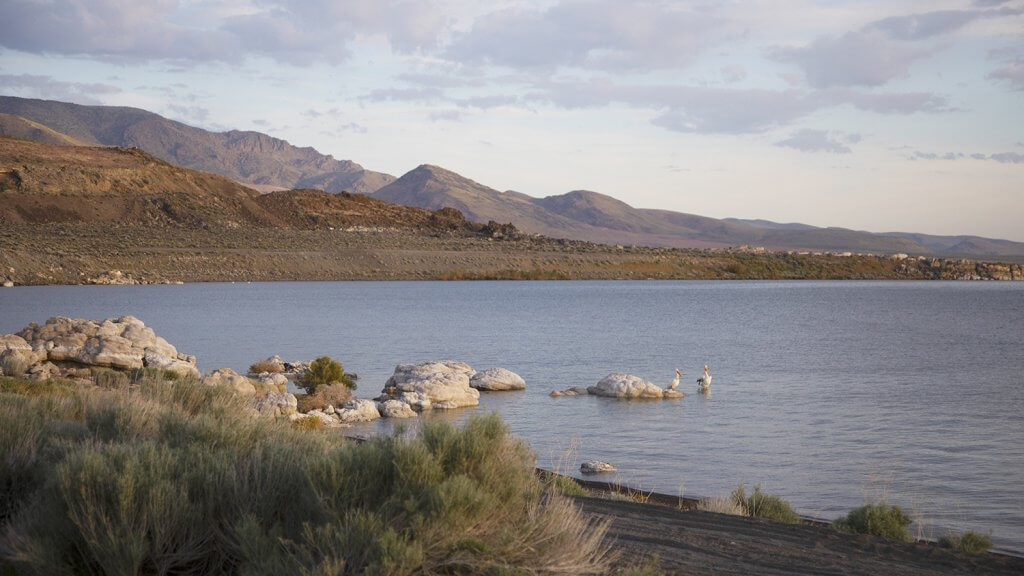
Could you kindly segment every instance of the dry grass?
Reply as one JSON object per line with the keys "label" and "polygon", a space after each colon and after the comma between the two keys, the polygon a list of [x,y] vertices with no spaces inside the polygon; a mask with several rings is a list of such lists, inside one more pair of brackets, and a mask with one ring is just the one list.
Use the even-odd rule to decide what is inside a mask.
{"label": "dry grass", "polygon": [[25,374],[30,367],[28,361],[19,355],[15,354],[5,354],[0,360],[0,375],[15,377],[19,377]]}
{"label": "dry grass", "polygon": [[281,373],[283,370],[283,366],[274,362],[266,361],[265,360],[252,364],[249,368],[249,374],[274,373]]}
{"label": "dry grass", "polygon": [[698,510],[716,513],[741,516],[745,515],[744,508],[730,497],[715,497],[711,498],[704,498],[697,502],[696,509]]}
{"label": "dry grass", "polygon": [[330,406],[339,407],[352,399],[352,392],[347,386],[341,383],[319,386],[314,394],[298,395],[298,411],[302,413],[307,413],[312,410],[322,410]]}

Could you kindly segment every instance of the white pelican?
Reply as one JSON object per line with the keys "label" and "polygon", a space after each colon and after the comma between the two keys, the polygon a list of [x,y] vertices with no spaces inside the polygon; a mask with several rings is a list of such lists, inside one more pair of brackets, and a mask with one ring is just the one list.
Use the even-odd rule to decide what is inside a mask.
{"label": "white pelican", "polygon": [[711,385],[712,377],[709,372],[708,366],[706,364],[704,367],[704,376],[698,379],[697,381],[700,392],[705,392],[709,390]]}
{"label": "white pelican", "polygon": [[679,386],[680,380],[683,375],[678,368],[675,371],[675,377],[672,381],[668,387],[668,390],[674,390]]}

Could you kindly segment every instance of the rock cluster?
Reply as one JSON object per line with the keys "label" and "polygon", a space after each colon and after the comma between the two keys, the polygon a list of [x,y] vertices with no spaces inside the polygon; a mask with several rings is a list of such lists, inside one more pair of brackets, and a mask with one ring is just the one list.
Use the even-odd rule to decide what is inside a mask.
{"label": "rock cluster", "polygon": [[295,412],[288,417],[293,421],[311,417],[319,419],[324,427],[334,428],[348,426],[354,423],[369,422],[381,418],[382,414],[378,409],[378,404],[371,400],[355,399],[345,403],[342,407],[327,406],[324,410],[317,409],[311,410],[304,414]]}
{"label": "rock cluster", "polygon": [[574,387],[563,390],[554,390],[549,395],[553,397],[593,395],[626,399],[666,399],[681,398],[686,395],[678,390],[664,389],[640,377],[614,371],[602,379],[596,385],[585,388]]}
{"label": "rock cluster", "polygon": [[175,347],[157,335],[140,320],[132,316],[123,316],[116,319],[108,319],[100,322],[62,317],[51,317],[43,326],[33,323],[17,333],[0,337],[0,360],[6,368],[4,372],[12,372],[14,367],[25,370],[15,376],[25,375],[42,380],[52,377],[88,378],[92,369],[102,368],[128,370],[146,367],[172,372],[184,377],[199,377],[195,357],[177,352]]}
{"label": "rock cluster", "polygon": [[289,416],[297,412],[297,398],[287,390],[288,379],[280,374],[263,373],[254,378],[243,376],[229,368],[220,368],[207,373],[201,380],[202,384],[210,386],[225,387],[240,395],[250,397],[251,406],[257,413],[275,416]]}
{"label": "rock cluster", "polygon": [[410,415],[409,410],[400,407],[393,402],[398,402],[417,412],[434,409],[450,409],[479,405],[479,390],[517,390],[525,388],[525,381],[518,375],[500,367],[478,372],[464,362],[448,361],[435,361],[416,364],[404,364],[396,366],[394,373],[386,383],[381,396],[376,398],[384,413]]}

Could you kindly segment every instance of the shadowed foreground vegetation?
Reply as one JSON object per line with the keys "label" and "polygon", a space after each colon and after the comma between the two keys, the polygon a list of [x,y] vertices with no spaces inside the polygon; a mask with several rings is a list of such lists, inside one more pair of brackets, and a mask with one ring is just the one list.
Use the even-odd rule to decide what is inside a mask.
{"label": "shadowed foreground vegetation", "polygon": [[534,456],[524,444],[510,437],[497,415],[471,419],[461,430],[444,423],[427,423],[415,438],[387,437],[358,444],[326,431],[301,429],[254,415],[231,392],[202,386],[192,381],[169,382],[151,378],[129,386],[84,389],[61,383],[39,383],[0,378],[0,531],[0,569],[20,574],[432,574],[523,574],[606,573],[610,558],[603,542],[607,524],[591,524],[572,503],[544,487],[534,474]]}

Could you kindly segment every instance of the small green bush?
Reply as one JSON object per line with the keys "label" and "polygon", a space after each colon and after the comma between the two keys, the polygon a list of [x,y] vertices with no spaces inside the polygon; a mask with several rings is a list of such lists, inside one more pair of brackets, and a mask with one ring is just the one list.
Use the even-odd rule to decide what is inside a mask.
{"label": "small green bush", "polygon": [[939,540],[940,546],[972,554],[980,554],[988,552],[992,546],[992,539],[991,534],[984,534],[973,531],[968,531],[961,534],[951,534]]}
{"label": "small green bush", "polygon": [[904,542],[911,542],[912,538],[907,528],[912,521],[899,507],[882,502],[878,502],[853,509],[847,515],[836,520],[833,525],[837,530],[850,533],[874,535],[893,540]]}
{"label": "small green bush", "polygon": [[741,482],[731,495],[731,499],[735,504],[743,509],[744,514],[748,516],[767,519],[772,521],[790,524],[800,523],[800,519],[789,503],[780,497],[763,493],[759,485],[755,486],[754,491],[750,496],[746,496],[745,485]]}
{"label": "small green bush", "polygon": [[356,390],[356,375],[345,373],[342,365],[328,356],[323,356],[314,360],[298,379],[296,384],[311,395],[316,393],[318,387],[337,383],[341,383],[351,390]]}
{"label": "small green bush", "polygon": [[558,474],[550,474],[547,480],[547,484],[550,489],[567,496],[588,496],[588,492],[580,484],[570,477]]}

